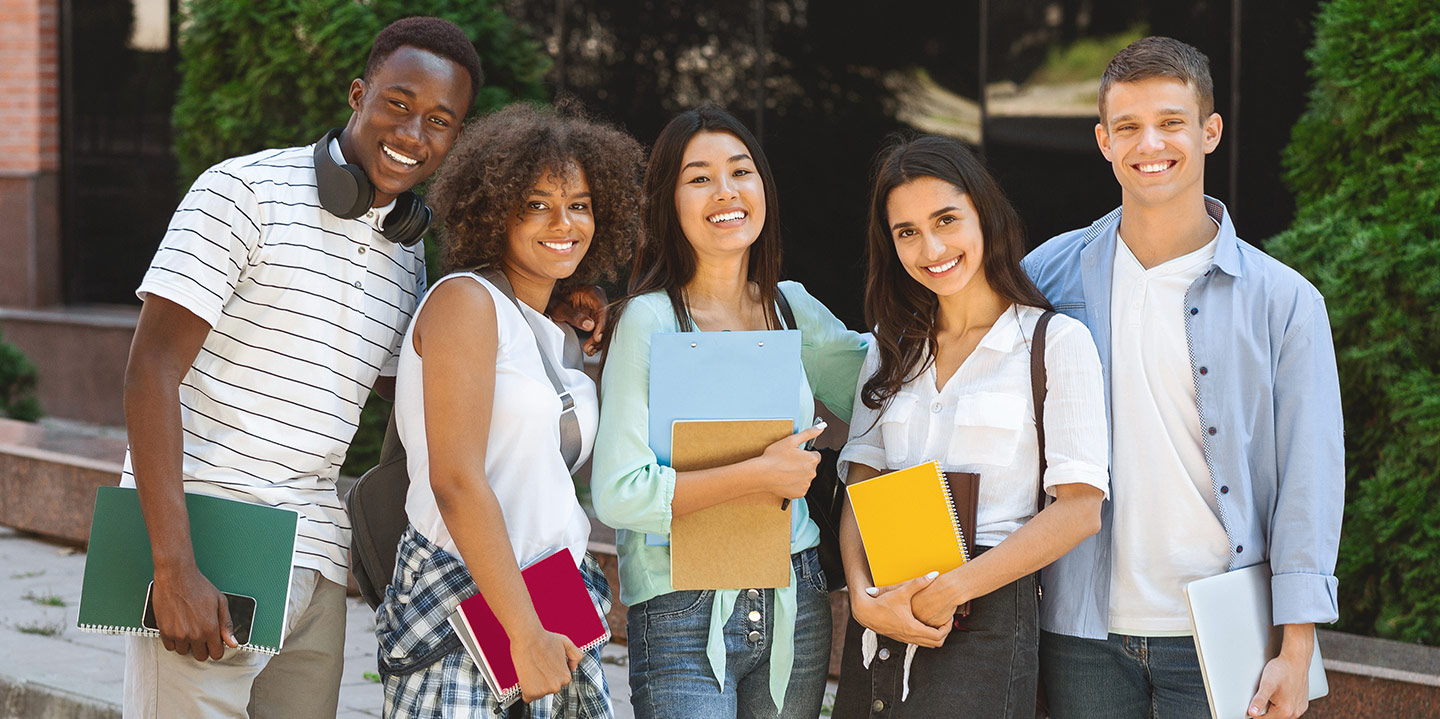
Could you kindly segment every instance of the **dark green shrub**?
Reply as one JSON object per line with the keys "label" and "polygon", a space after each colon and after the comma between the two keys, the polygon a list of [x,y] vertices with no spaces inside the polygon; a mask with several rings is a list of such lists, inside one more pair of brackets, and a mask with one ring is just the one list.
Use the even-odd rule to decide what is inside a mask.
{"label": "dark green shrub", "polygon": [[34,394],[37,383],[37,370],[18,348],[6,342],[0,336],[0,417],[28,421],[34,421],[41,416],[40,406]]}
{"label": "dark green shrub", "polygon": [[1316,20],[1316,41],[1309,53],[1314,83],[1307,111],[1295,126],[1286,159],[1289,183],[1296,193],[1297,211],[1293,226],[1267,243],[1267,249],[1313,280],[1327,299],[1337,349],[1346,428],[1347,502],[1339,562],[1341,629],[1440,645],[1440,399],[1440,159],[1440,30],[1440,15],[1427,0],[1334,0],[1323,7]]}
{"label": "dark green shrub", "polygon": [[[486,112],[518,100],[547,100],[541,80],[550,63],[526,29],[503,13],[501,3],[488,0],[311,0],[211,0],[181,4],[185,10],[179,42],[181,82],[173,114],[175,149],[179,162],[178,191],[183,192],[204,169],[223,159],[265,149],[313,143],[327,128],[344,125],[351,112],[346,100],[351,80],[361,74],[373,39],[387,23],[411,15],[436,15],[456,22],[475,43],[486,80],[471,112]],[[372,394],[341,472],[355,475],[376,464],[390,405]],[[433,241],[426,240],[432,281],[437,268]]]}

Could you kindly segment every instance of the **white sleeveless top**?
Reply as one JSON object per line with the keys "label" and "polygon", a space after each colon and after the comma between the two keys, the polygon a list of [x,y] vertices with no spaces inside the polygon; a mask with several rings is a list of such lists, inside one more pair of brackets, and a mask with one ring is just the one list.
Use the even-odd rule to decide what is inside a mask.
{"label": "white sleeveless top", "polygon": [[[598,421],[598,399],[594,382],[581,370],[562,367],[564,332],[545,316],[526,306],[529,324],[514,302],[487,281],[469,272],[449,274],[435,283],[435,287],[458,276],[479,283],[492,293],[498,328],[495,389],[485,462],[485,475],[500,504],[516,560],[522,566],[557,547],[569,548],[578,565],[584,555],[591,525],[576,496],[571,476],[560,451],[559,415],[562,406],[538,354],[533,326],[540,330],[538,340],[574,399],[582,440],[581,463],[591,454]],[[413,349],[413,322],[402,341],[397,378],[395,407],[398,433],[407,451],[407,466],[411,480],[405,507],[410,523],[423,535],[458,558],[460,554],[440,514],[428,477],[429,459],[424,421],[423,360]],[[423,300],[415,316],[424,310]]]}

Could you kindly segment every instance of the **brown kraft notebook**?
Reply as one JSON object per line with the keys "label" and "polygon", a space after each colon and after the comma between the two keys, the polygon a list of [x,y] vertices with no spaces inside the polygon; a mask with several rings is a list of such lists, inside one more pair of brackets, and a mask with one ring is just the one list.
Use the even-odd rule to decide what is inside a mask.
{"label": "brown kraft notebook", "polygon": [[[672,519],[670,539],[672,587],[677,590],[704,589],[770,588],[789,586],[791,510],[780,508],[780,500],[769,494],[736,498],[721,504]],[[760,456],[769,445],[794,433],[793,419],[761,420],[675,421],[672,426],[672,467],[677,471],[693,471],[728,465]]]}

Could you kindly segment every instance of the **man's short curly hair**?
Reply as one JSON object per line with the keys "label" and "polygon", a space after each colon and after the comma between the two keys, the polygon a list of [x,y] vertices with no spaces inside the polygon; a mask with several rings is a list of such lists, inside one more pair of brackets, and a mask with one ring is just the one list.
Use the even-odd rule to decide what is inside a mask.
{"label": "man's short curly hair", "polygon": [[[365,66],[363,77],[368,83],[373,75],[389,56],[402,47],[411,47],[428,51],[453,62],[464,68],[470,75],[471,105],[484,83],[480,59],[473,45],[463,30],[451,21],[432,16],[415,16],[401,19],[391,23],[378,34],[373,44]],[[467,115],[470,106],[466,105]]]}
{"label": "man's short curly hair", "polygon": [[613,281],[644,233],[643,149],[636,140],[617,128],[589,119],[576,106],[556,110],[522,103],[510,106],[469,123],[454,146],[428,192],[427,200],[441,222],[443,262],[448,271],[498,266],[507,246],[508,220],[518,212],[544,170],[562,171],[574,165],[584,172],[591,192],[595,229],[589,248],[569,282]]}

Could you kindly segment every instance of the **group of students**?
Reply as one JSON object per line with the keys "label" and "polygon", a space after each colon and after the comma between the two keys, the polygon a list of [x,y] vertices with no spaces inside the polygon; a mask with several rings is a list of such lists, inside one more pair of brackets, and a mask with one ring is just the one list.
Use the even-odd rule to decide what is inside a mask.
{"label": "group of students", "polygon": [[[162,639],[129,639],[125,716],[334,716],[343,641],[346,528],[332,485],[369,388],[394,395],[397,427],[409,457],[408,526],[376,622],[385,717],[493,717],[500,707],[445,620],[458,602],[481,591],[505,628],[531,717],[612,715],[598,648],[583,651],[539,623],[519,568],[555,547],[570,551],[601,614],[611,606],[607,580],[585,549],[590,529],[570,475],[589,458],[595,514],[617,530],[621,599],[628,608],[630,702],[637,717],[818,717],[824,700],[833,622],[805,496],[818,464],[815,427],[774,443],[754,460],[682,473],[660,463],[648,442],[650,343],[655,332],[797,329],[804,386],[795,401],[797,423],[808,427],[817,400],[851,426],[838,471],[850,483],[929,460],[981,475],[974,558],[955,570],[875,588],[848,505],[839,532],[852,614],[833,715],[1034,717],[1041,685],[1052,717],[1209,716],[1181,592],[1185,582],[1269,560],[1283,649],[1266,668],[1251,714],[1283,718],[1303,714],[1314,623],[1336,619],[1335,567],[1343,484],[1339,387],[1323,299],[1305,279],[1239,239],[1222,204],[1203,195],[1203,163],[1221,135],[1204,54],[1170,38],[1144,38],[1118,53],[1102,79],[1096,139],[1122,187],[1121,208],[1026,255],[1022,224],[986,167],[959,141],[926,135],[890,141],[876,157],[866,238],[865,336],[850,330],[799,284],[780,280],[782,242],[775,180],[758,139],[735,117],[709,104],[676,115],[650,148],[577,110],[514,105],[460,126],[481,82],[478,57],[459,29],[437,18],[407,18],[384,29],[350,95],[353,118],[330,146],[262,152],[211,167],[185,198],[139,291],[145,302],[126,379],[131,448],[124,480],[139,487],[156,557],[155,603]],[[234,651],[221,600],[189,558],[181,488],[301,510],[301,529],[285,648],[276,658]],[[755,493],[792,501],[790,584],[777,589],[674,590],[667,549],[644,538],[668,533],[674,518]],[[440,221],[447,274],[427,290],[419,247],[394,241],[407,190],[439,169],[427,199]],[[367,178],[374,196],[352,217],[332,210],[319,166],[327,157]],[[577,310],[605,354],[599,389],[578,365],[558,318]],[[582,285],[615,278],[629,262],[629,290],[607,321]],[[1031,350],[1043,342],[1043,408],[1031,383]],[[561,414],[573,413],[579,439],[562,438]]]}

